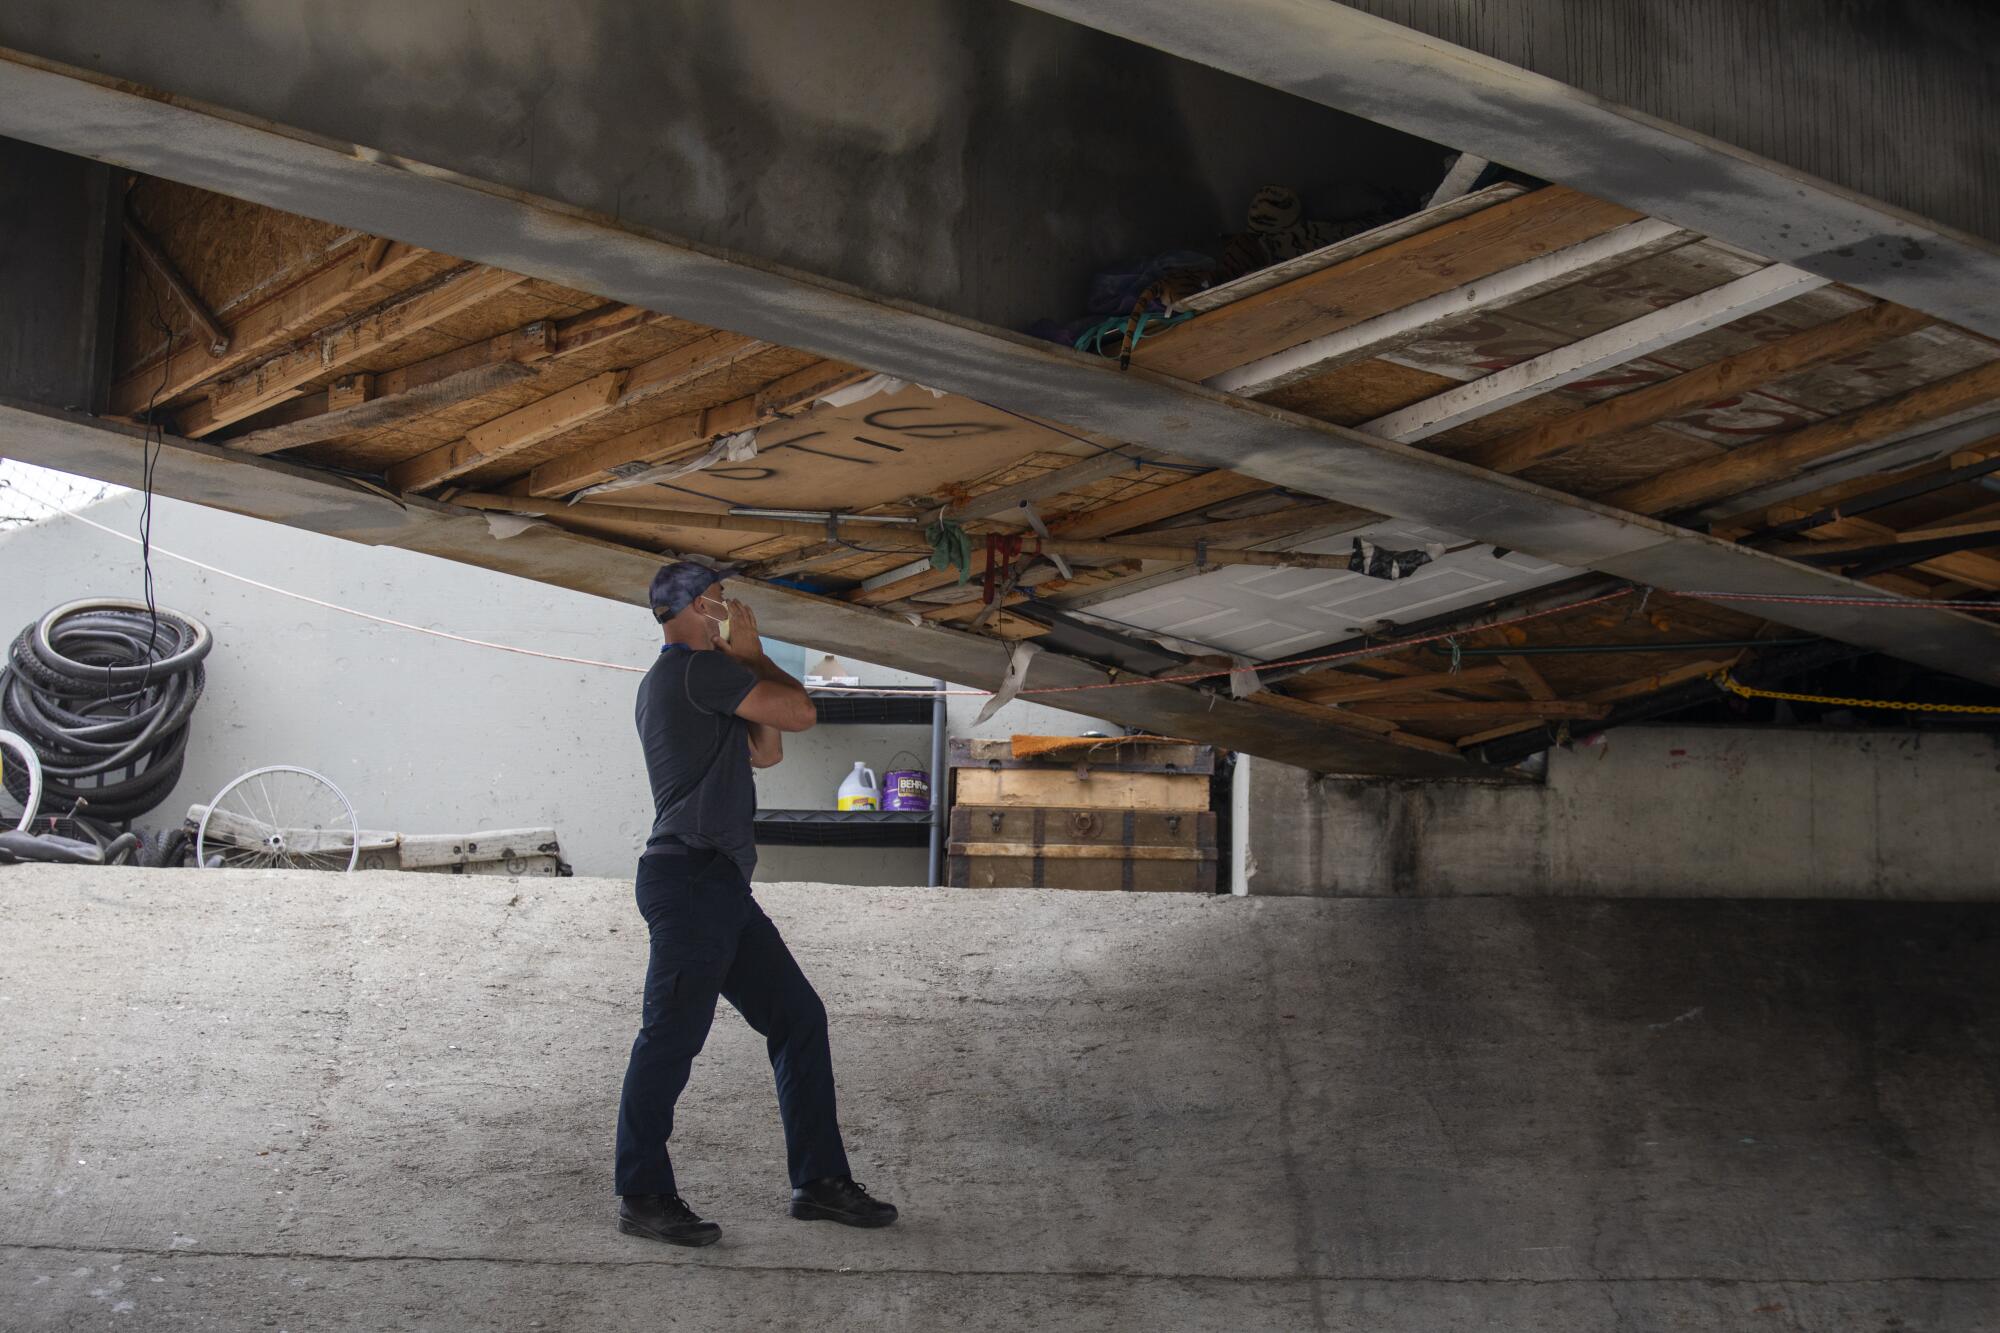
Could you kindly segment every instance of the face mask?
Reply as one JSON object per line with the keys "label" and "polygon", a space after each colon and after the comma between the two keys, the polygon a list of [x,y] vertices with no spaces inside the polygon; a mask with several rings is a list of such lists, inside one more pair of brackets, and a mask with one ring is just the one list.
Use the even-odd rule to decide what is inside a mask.
{"label": "face mask", "polygon": [[724,643],[729,642],[732,629],[733,613],[726,611],[724,615],[719,618],[708,615],[704,610],[703,615],[714,627],[715,638]]}

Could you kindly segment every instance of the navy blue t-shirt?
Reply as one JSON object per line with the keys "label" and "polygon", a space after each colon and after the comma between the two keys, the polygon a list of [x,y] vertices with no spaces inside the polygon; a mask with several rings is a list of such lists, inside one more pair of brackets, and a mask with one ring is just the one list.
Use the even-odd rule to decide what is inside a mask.
{"label": "navy blue t-shirt", "polygon": [[669,643],[641,682],[634,711],[655,801],[655,815],[647,850],[676,845],[717,850],[735,861],[748,881],[757,862],[754,827],[756,798],[746,722],[733,712],[757,682],[752,669],[719,651],[690,649]]}

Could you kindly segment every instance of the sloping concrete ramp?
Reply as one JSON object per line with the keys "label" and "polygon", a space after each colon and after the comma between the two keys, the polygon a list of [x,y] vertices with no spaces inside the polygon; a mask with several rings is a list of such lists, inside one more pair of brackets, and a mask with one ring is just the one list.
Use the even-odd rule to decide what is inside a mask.
{"label": "sloping concrete ramp", "polygon": [[688,1196],[727,1229],[716,1249],[675,1251],[617,1235],[608,1183],[612,1106],[633,1026],[644,939],[625,883],[0,869],[0,1328],[45,1329],[553,1330],[753,1327],[1332,1330],[1968,1330],[1995,1327],[2000,1298],[1999,906],[1519,900],[1324,901],[773,886],[760,894],[828,999],[856,1174],[905,1210],[894,1231],[862,1234],[784,1217],[781,1140],[760,1043],[731,1014],[721,1018],[685,1101],[676,1157]]}

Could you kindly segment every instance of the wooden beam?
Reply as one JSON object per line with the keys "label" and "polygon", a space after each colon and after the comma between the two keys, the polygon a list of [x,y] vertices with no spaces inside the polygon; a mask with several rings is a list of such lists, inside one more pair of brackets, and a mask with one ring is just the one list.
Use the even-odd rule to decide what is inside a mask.
{"label": "wooden beam", "polygon": [[392,245],[380,264],[370,269],[361,248],[238,315],[226,330],[230,346],[223,357],[212,356],[206,347],[190,346],[166,356],[164,366],[157,360],[141,364],[113,385],[109,395],[108,414],[133,418],[145,412],[150,404],[166,404],[205,380],[228,372],[306,332],[358,292],[392,284],[416,264],[430,257],[430,252],[405,245]]}
{"label": "wooden beam", "polygon": [[1527,186],[1513,182],[1501,182],[1483,188],[1476,193],[1435,204],[1287,260],[1283,260],[1172,302],[1171,312],[1203,313],[1334,265],[1527,192]]}
{"label": "wooden beam", "polygon": [[1498,659],[1502,666],[1531,699],[1546,701],[1557,699],[1557,693],[1527,657],[1516,654],[1509,654]]}
{"label": "wooden beam", "polygon": [[137,220],[128,215],[123,219],[124,235],[162,284],[167,287],[201,335],[202,345],[212,359],[224,356],[229,351],[230,337],[184,277],[159,247],[153,238]]}
{"label": "wooden beam", "polygon": [[510,360],[472,368],[393,396],[377,396],[352,407],[320,411],[302,419],[226,440],[227,447],[249,454],[264,455],[429,414],[521,381],[536,373],[528,366]]}
{"label": "wooden beam", "polygon": [[[1658,673],[1589,693],[1583,697],[1593,703],[1610,704],[1630,698],[1648,695],[1695,678],[1711,675],[1735,665],[1743,659],[1744,652],[1731,657],[1692,662],[1665,672]],[[1544,720],[1509,723],[1459,738],[1454,745],[1462,749],[1544,725]]]}
{"label": "wooden beam", "polygon": [[1623,266],[1688,240],[1688,234],[1659,219],[1641,219],[1551,253],[1433,294],[1320,337],[1272,353],[1206,379],[1208,387],[1255,397],[1351,363],[1377,356],[1420,337],[1426,330],[1477,311],[1516,303],[1607,269]]}
{"label": "wooden beam", "polygon": [[177,418],[178,434],[197,439],[295,396],[303,384],[384,349],[526,281],[523,275],[472,265],[431,288],[398,299],[314,337],[301,346],[277,356],[244,375],[218,385],[206,399],[181,412]]}
{"label": "wooden beam", "polygon": [[626,370],[608,371],[470,430],[464,437],[392,466],[387,474],[392,489],[405,493],[426,490],[463,474],[494,464],[603,415],[699,380],[769,348],[767,344],[728,333],[713,333]]}
{"label": "wooden beam", "polygon": [[1496,412],[1515,403],[1561,387],[1611,366],[1635,359],[1826,285],[1829,280],[1786,265],[1772,265],[1598,333],[1523,361],[1367,422],[1358,429],[1394,440],[1408,442],[1423,439]]}
{"label": "wooden beam", "polygon": [[1802,465],[1957,412],[1978,407],[2000,395],[2000,359],[1937,381],[1925,384],[1894,397],[1791,432],[1739,447],[1725,454],[1622,489],[1603,500],[1605,504],[1643,514],[1657,514],[1721,498],[1785,476]]}
{"label": "wooden beam", "polygon": [[595,418],[617,406],[626,383],[627,372],[614,370],[601,373],[566,389],[548,395],[468,431],[465,436],[395,464],[386,471],[390,488],[400,494],[425,490],[463,474],[504,459]]}
{"label": "wooden beam", "polygon": [[[1182,379],[1204,380],[1467,285],[1642,220],[1638,213],[1555,185],[1512,199],[1217,309],[1140,344],[1133,362]],[[1559,261],[1531,278],[1543,282],[1555,274],[1568,261]]]}
{"label": "wooden beam", "polygon": [[821,542],[806,546],[785,555],[774,557],[747,567],[742,572],[743,577],[766,580],[784,577],[800,572],[827,559],[855,554],[848,544],[837,542]]}
{"label": "wooden beam", "polygon": [[1329,705],[1443,690],[1451,690],[1508,678],[1511,672],[1504,666],[1471,667],[1456,673],[1437,672],[1355,684],[1344,684],[1315,689],[1308,678],[1297,678],[1291,683],[1300,695],[1315,703]]}
{"label": "wooden beam", "polygon": [[1803,330],[1778,341],[1735,354],[1479,446],[1462,456],[1465,461],[1497,471],[1515,473],[1550,454],[1640,428],[1883,341],[1913,332],[1935,322],[1926,314],[1883,302]]}
{"label": "wooden beam", "polygon": [[1460,700],[1456,701],[1363,703],[1351,706],[1347,711],[1380,719],[1408,722],[1533,718],[1548,720],[1597,720],[1606,715],[1609,706],[1585,701],[1539,700],[1505,701]]}
{"label": "wooden beam", "polygon": [[[1135,449],[1111,450],[969,498],[949,511],[949,517],[960,522],[991,518],[1006,519],[1019,514],[1020,506],[1074,489],[1122,472],[1143,470],[1152,456],[1146,451]],[[1018,519],[1025,526],[1025,517]]]}
{"label": "wooden beam", "polygon": [[1316,503],[1309,503],[1240,518],[1177,526],[1151,525],[1133,532],[1119,534],[1108,539],[1118,542],[1170,539],[1176,540],[1198,539],[1210,542],[1257,544],[1307,530],[1351,523],[1369,523],[1380,517],[1370,511],[1337,502]]}
{"label": "wooden beam", "polygon": [[[826,534],[826,523],[735,514],[589,502],[562,504],[526,497],[476,492],[453,494],[451,502],[471,507],[539,516],[555,521],[572,520],[701,531],[726,531],[785,537],[814,537]],[[1083,559],[1193,561],[1197,550],[1188,546],[1129,546],[1060,536],[1042,543],[1043,551]],[[1345,553],[1321,554],[1214,548],[1203,553],[1210,565],[1346,569],[1348,557]],[[850,521],[846,530],[857,540],[881,551],[929,552],[931,544],[918,530],[903,526],[887,527]],[[956,580],[956,571],[938,571]]]}
{"label": "wooden beam", "polygon": [[1273,489],[1268,482],[1222,469],[1196,475],[1112,504],[1065,516],[1051,525],[1051,534],[1067,537],[1091,538],[1118,533],[1216,505],[1245,495]]}
{"label": "wooden beam", "polygon": [[1455,748],[1447,743],[1404,731],[1391,721],[1367,716],[1345,709],[1330,708],[1266,688],[1244,701],[1280,711],[1302,719],[1370,734],[1403,747],[1433,753],[1457,753]]}
{"label": "wooden beam", "polygon": [[1904,530],[1898,533],[1896,540],[1902,542],[1930,540],[2000,530],[2000,505],[1986,505],[1960,514],[1951,522]]}
{"label": "wooden beam", "polygon": [[[2000,558],[1968,551],[1936,556],[1911,564],[1912,568],[1988,590],[2000,589]],[[1843,518],[1808,530],[1804,535],[1810,540],[1831,542],[1843,539],[1863,539],[1873,544],[1895,542],[1899,535],[1896,530],[1864,518]]]}
{"label": "wooden beam", "polygon": [[517,490],[536,497],[563,496],[607,479],[626,469],[642,469],[691,451],[713,439],[750,429],[809,408],[819,397],[871,373],[842,363],[823,360],[765,386],[753,394],[692,413],[679,415],[557,457],[536,466]]}
{"label": "wooden beam", "polygon": [[[1158,488],[1127,500],[1062,517],[1049,524],[1052,537],[1094,539],[1206,507],[1255,491],[1271,489],[1267,483],[1218,469]],[[879,606],[940,587],[956,578],[956,571],[926,569],[877,587],[863,588],[849,594],[847,600],[865,605]],[[1128,549],[1120,553],[1130,558],[1145,558]]]}
{"label": "wooden beam", "polygon": [[[473,371],[514,362],[529,367],[549,358],[555,350],[555,324],[550,321],[538,321],[479,343],[470,344],[397,369],[372,375],[373,386],[369,401],[394,402],[411,393]],[[236,433],[226,430],[213,438],[235,449],[242,441],[268,430],[308,423],[332,410],[329,389],[296,397],[258,415],[261,425],[254,432]],[[514,378],[510,372],[501,371],[503,377]],[[327,431],[328,436],[346,431]]]}

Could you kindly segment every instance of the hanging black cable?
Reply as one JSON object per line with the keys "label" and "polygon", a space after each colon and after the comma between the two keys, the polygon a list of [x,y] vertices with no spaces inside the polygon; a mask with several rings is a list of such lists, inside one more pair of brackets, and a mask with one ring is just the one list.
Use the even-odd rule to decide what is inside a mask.
{"label": "hanging black cable", "polygon": [[42,812],[63,816],[81,799],[89,816],[111,822],[128,822],[158,806],[178,780],[184,762],[188,723],[205,685],[203,661],[212,646],[208,628],[192,618],[143,602],[99,598],[59,606],[17,635],[0,670],[0,718],[35,748],[43,770]]}

